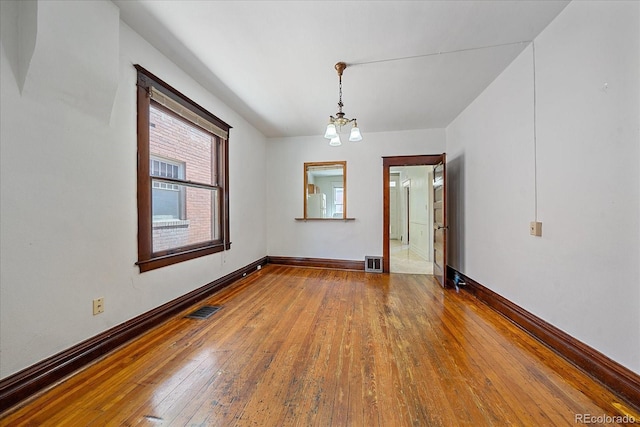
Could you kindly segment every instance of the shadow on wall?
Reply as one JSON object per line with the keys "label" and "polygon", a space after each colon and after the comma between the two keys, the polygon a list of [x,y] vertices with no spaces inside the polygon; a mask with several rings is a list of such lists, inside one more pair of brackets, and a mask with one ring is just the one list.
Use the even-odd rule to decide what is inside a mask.
{"label": "shadow on wall", "polygon": [[449,231],[447,242],[447,250],[448,264],[452,267],[461,272],[465,272],[465,253],[464,249],[465,233],[465,208],[464,204],[465,200],[464,183],[464,154],[462,154],[452,159],[448,159],[446,166],[447,180],[447,219]]}

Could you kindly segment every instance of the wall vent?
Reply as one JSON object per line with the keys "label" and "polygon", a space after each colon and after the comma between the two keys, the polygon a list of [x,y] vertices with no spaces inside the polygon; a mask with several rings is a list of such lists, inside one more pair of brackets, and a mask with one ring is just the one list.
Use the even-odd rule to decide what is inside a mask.
{"label": "wall vent", "polygon": [[382,258],[380,257],[369,256],[365,256],[365,272],[380,273],[382,273]]}

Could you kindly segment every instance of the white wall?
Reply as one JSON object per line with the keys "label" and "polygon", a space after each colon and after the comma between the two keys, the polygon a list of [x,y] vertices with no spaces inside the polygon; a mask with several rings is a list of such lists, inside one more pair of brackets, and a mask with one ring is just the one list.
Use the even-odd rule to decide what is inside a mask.
{"label": "white wall", "polygon": [[[382,202],[382,156],[425,154],[442,154],[445,150],[445,131],[441,129],[396,132],[366,133],[366,123],[360,123],[364,140],[356,143],[345,141],[340,147],[331,147],[322,136],[291,138],[273,138],[268,140],[267,159],[267,228],[268,254],[272,256],[306,257],[354,260],[364,260],[365,255],[382,256],[383,207]],[[303,216],[303,163],[315,161],[343,161],[347,161],[347,217],[355,217],[356,221],[295,221],[294,218]]]}
{"label": "white wall", "polygon": [[[19,89],[18,36],[8,21],[17,17],[11,2],[3,2],[1,69],[0,140],[1,227],[0,312],[0,377],[4,377],[266,256],[265,138],[238,115],[205,90],[118,19],[118,9],[110,2],[64,2],[42,1],[37,3],[37,38],[21,94]],[[134,264],[137,259],[136,156],[136,73],[132,65],[137,62],[233,126],[230,136],[230,202],[232,250],[141,274]],[[92,316],[92,299],[105,297],[105,314]],[[86,35],[80,23],[97,21],[105,27]],[[51,47],[66,54],[52,67]],[[95,81],[96,76],[115,85],[103,87]],[[69,90],[86,90],[95,94],[69,94]],[[93,53],[73,55],[73,49]],[[96,44],[110,48],[96,52]]]}
{"label": "white wall", "polygon": [[640,134],[639,2],[573,2],[536,38],[538,219],[543,223],[541,238],[529,236],[528,225],[535,217],[533,121],[532,48],[528,48],[447,128],[448,186],[451,248],[450,264],[465,274],[636,372],[640,372],[640,229],[639,184]]}

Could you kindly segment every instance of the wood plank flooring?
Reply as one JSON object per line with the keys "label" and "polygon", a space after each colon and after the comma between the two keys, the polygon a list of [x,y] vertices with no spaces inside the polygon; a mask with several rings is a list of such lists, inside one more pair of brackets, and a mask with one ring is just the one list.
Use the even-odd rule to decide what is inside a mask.
{"label": "wood plank flooring", "polygon": [[206,321],[183,318],[190,309],[109,355],[0,419],[1,426],[137,426],[419,426],[494,425],[551,426],[576,425],[576,415],[609,416],[631,415],[640,421],[640,415],[597,383],[463,291],[443,290],[430,276],[393,274],[389,275],[269,265],[199,304],[224,306]]}

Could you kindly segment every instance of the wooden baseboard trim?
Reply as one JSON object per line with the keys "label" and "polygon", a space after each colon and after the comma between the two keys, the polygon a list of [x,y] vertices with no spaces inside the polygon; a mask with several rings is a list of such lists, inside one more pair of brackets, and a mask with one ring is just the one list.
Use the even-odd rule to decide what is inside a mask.
{"label": "wooden baseboard trim", "polygon": [[597,380],[637,409],[640,409],[640,375],[619,364],[596,350],[550,324],[449,266],[447,266],[447,281],[450,286],[454,286],[453,279],[456,273],[466,283],[462,288],[469,292],[482,302],[514,323],[567,360]]}
{"label": "wooden baseboard trim", "polygon": [[364,271],[365,269],[365,261],[342,260],[336,259],[313,258],[293,257],[270,256],[268,258],[268,263],[281,265],[296,266],[321,268],[353,270]]}
{"label": "wooden baseboard trim", "polygon": [[116,326],[6,378],[0,381],[0,413],[23,401],[55,383],[77,370],[85,366],[134,338],[143,334],[178,313],[206,298],[223,288],[228,286],[248,274],[257,270],[258,266],[263,266],[267,264],[267,256],[240,269],[169,302],[132,319]]}

